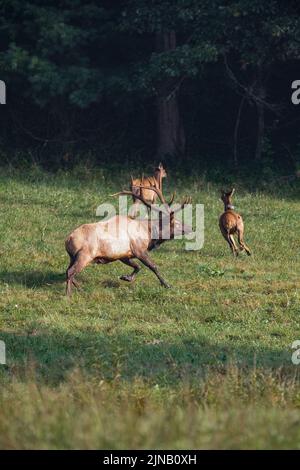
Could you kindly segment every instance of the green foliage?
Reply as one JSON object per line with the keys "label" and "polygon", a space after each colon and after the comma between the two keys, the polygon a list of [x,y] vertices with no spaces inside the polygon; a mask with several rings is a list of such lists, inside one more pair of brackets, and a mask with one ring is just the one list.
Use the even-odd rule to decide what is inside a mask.
{"label": "green foliage", "polygon": [[[69,1],[62,2],[62,7],[58,8],[49,0],[48,5],[44,3],[26,2],[25,7],[21,8],[21,2],[15,1],[9,8],[5,1],[2,7],[2,30],[8,47],[1,52],[0,60],[2,67],[12,73],[19,74],[31,84],[31,97],[44,105],[56,96],[66,96],[72,104],[79,106],[87,106],[93,102],[99,101],[104,91],[115,87],[115,79],[119,88],[123,91],[130,88],[130,75],[140,62],[139,55],[143,55],[148,64],[138,68],[141,74],[156,79],[160,77],[196,76],[204,64],[216,60],[220,52],[224,50],[239,52],[243,64],[256,64],[257,60],[277,60],[298,51],[292,39],[298,32],[298,19],[290,15],[288,5],[284,15],[281,6],[276,0],[264,5],[260,2],[239,1],[231,2],[225,6],[222,1],[208,2],[185,1],[169,2],[130,2],[124,8],[104,7],[77,1],[76,8],[71,8]],[[174,51],[158,53],[154,53],[154,44],[149,55],[143,41],[131,61],[125,60],[120,67],[112,61],[110,54],[119,41],[118,32],[134,33],[129,50],[129,55],[137,39],[137,35],[173,30],[179,35],[186,35],[185,41],[181,40]],[[10,25],[9,29],[3,23],[8,21]],[[18,26],[20,22],[23,26],[21,30]]]}
{"label": "green foliage", "polygon": [[[247,97],[241,117],[240,141],[245,140],[244,163],[254,156],[256,119],[250,107],[262,101],[266,114],[266,125],[275,128],[274,122],[280,121],[278,128],[282,128],[290,113],[289,79],[295,79],[293,64],[299,60],[300,27],[297,2],[233,0],[203,0],[149,1],[91,2],[62,0],[58,5],[53,0],[41,1],[5,0],[0,4],[0,59],[1,77],[8,85],[9,112],[0,116],[2,132],[1,145],[21,151],[36,149],[35,160],[50,166],[63,165],[63,159],[67,152],[76,163],[75,149],[86,153],[93,148],[97,155],[102,155],[102,149],[118,142],[124,154],[110,157],[122,160],[141,154],[146,162],[155,160],[157,148],[157,96],[163,94],[167,100],[175,96],[179,102],[179,117],[185,130],[188,156],[204,154],[207,161],[219,152],[222,160],[231,161],[233,151],[232,141],[240,97]],[[172,47],[158,47],[156,36],[173,33],[176,38]],[[290,135],[280,134],[279,141],[290,142]],[[273,85],[271,80],[281,74],[281,83]],[[274,157],[282,161],[280,149],[274,152]],[[272,148],[278,134],[277,128],[272,135]],[[292,146],[298,144],[297,137],[293,135]],[[278,85],[282,91],[277,93]]]}
{"label": "green foliage", "polygon": [[[92,51],[97,42],[106,31],[100,26],[102,22],[110,20],[108,12],[102,8],[92,4],[86,6],[84,2],[77,1],[75,9],[68,1],[62,2],[62,7],[58,7],[49,0],[48,5],[43,2],[26,2],[24,8],[19,7],[22,2],[14,1],[9,10],[6,4],[2,5],[3,15],[2,21],[10,20],[11,26],[6,36],[7,49],[0,54],[0,62],[3,68],[13,77],[19,75],[23,80],[24,94],[44,106],[54,99],[61,96],[66,98],[71,104],[81,107],[87,106],[98,100],[102,93],[107,78],[99,66],[92,63],[92,56],[88,51]],[[22,23],[22,30],[17,26]]]}

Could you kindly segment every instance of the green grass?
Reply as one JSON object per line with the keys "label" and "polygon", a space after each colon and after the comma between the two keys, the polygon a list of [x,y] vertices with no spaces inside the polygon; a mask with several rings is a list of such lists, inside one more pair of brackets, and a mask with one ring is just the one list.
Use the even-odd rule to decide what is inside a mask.
{"label": "green grass", "polygon": [[[152,272],[143,268],[133,285],[119,280],[120,275],[131,271],[119,262],[103,266],[91,265],[78,276],[83,288],[69,300],[65,297],[64,275],[68,262],[64,247],[65,236],[80,223],[96,221],[95,210],[98,205],[111,200],[108,195],[127,185],[128,173],[110,178],[103,171],[52,175],[32,170],[21,173],[2,169],[0,179],[1,231],[0,238],[0,339],[6,342],[7,366],[0,366],[0,448],[300,448],[300,410],[299,367],[291,364],[292,342],[300,337],[300,304],[299,299],[300,253],[299,247],[300,217],[299,186],[279,191],[248,193],[242,185],[236,189],[235,206],[245,219],[245,238],[253,253],[252,258],[242,255],[235,261],[219,231],[218,217],[222,209],[217,186],[191,180],[176,187],[178,198],[190,193],[194,201],[205,204],[205,244],[199,252],[186,252],[182,241],[169,242],[150,254],[173,289],[162,289]],[[171,180],[168,189],[178,186]]]}

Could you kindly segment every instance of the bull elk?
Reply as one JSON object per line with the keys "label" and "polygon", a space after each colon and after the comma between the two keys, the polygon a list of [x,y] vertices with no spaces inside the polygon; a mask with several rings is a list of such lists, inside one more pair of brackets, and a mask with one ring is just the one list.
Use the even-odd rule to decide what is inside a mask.
{"label": "bull elk", "polygon": [[167,173],[161,162],[159,165],[155,168],[154,172],[154,176],[150,176],[146,177],[142,176],[142,178],[135,178],[131,177],[130,189],[133,194],[133,200],[134,204],[132,213],[132,217],[135,217],[140,200],[137,196],[142,196],[143,200],[147,201],[150,204],[154,204],[156,201],[158,196],[156,192],[151,190],[152,187],[156,188],[162,192],[162,182],[163,178],[167,177]]}
{"label": "bull elk", "polygon": [[[90,263],[106,264],[118,260],[134,269],[131,274],[121,276],[122,280],[132,282],[141,268],[133,259],[138,259],[156,275],[163,287],[170,287],[160,274],[157,267],[149,257],[148,252],[155,248],[157,243],[161,244],[168,239],[172,239],[177,235],[190,233],[192,228],[175,219],[175,213],[183,209],[185,204],[190,202],[192,198],[186,198],[176,210],[170,208],[174,199],[174,195],[168,204],[159,188],[152,188],[163,204],[161,208],[152,205],[140,195],[134,194],[149,210],[159,211],[159,223],[155,224],[149,219],[133,219],[129,216],[119,215],[113,217],[106,221],[82,225],[74,230],[66,239],[65,246],[70,258],[70,263],[66,273],[66,292],[69,297],[73,286],[78,287],[74,277]],[[133,195],[132,191],[124,190],[114,195]]]}
{"label": "bull elk", "polygon": [[224,210],[223,214],[219,217],[219,224],[221,232],[226,241],[227,241],[234,256],[238,256],[238,248],[235,241],[233,235],[237,233],[238,241],[241,251],[246,250],[247,255],[251,255],[250,250],[244,241],[244,224],[241,215],[234,211],[234,207],[232,204],[232,198],[235,191],[234,188],[227,192],[221,189],[221,198],[224,204]]}

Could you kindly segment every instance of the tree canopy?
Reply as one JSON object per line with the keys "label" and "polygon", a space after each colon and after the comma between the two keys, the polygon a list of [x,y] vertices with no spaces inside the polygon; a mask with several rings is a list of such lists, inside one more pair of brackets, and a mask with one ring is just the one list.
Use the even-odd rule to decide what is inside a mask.
{"label": "tree canopy", "polygon": [[299,136],[296,130],[298,109],[291,104],[291,82],[299,78],[300,36],[299,6],[297,1],[221,0],[185,0],[163,1],[154,0],[86,1],[79,0],[39,1],[2,0],[0,7],[0,79],[5,81],[7,88],[7,105],[1,107],[1,147],[11,152],[30,151],[38,161],[59,165],[67,159],[69,164],[90,154],[99,162],[108,158],[153,161],[157,158],[164,158],[171,162],[215,162],[246,165],[269,157],[281,165],[293,166],[298,157]]}

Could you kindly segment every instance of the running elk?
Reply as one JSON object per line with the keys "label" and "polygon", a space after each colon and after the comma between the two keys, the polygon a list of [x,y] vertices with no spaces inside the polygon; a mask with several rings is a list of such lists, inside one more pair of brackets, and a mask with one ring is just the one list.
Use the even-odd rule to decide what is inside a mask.
{"label": "running elk", "polygon": [[156,201],[158,196],[156,192],[151,190],[151,188],[156,188],[162,192],[162,182],[163,178],[167,177],[167,173],[161,162],[155,169],[154,172],[154,176],[143,177],[134,179],[131,175],[131,180],[130,189],[133,194],[133,200],[134,204],[133,208],[132,217],[136,217],[138,206],[141,201],[137,196],[142,196],[143,200],[148,202],[150,204],[154,204]]}
{"label": "running elk", "polygon": [[[68,236],[65,243],[66,250],[70,257],[70,263],[66,273],[66,292],[69,297],[73,286],[78,287],[74,277],[90,263],[106,264],[118,260],[134,269],[131,274],[121,276],[122,280],[132,282],[141,268],[133,259],[138,259],[156,275],[163,287],[170,287],[160,274],[157,267],[149,257],[148,252],[168,239],[172,239],[176,236],[190,233],[192,228],[175,219],[175,213],[183,209],[185,204],[191,203],[191,198],[186,198],[181,205],[174,210],[170,207],[174,199],[174,195],[168,204],[159,188],[151,188],[157,195],[163,204],[160,208],[152,205],[140,195],[135,195],[149,210],[159,211],[159,219],[155,225],[151,219],[136,219],[123,215],[114,216],[108,220],[95,223],[81,225]],[[124,190],[114,195],[133,195],[132,191]]]}
{"label": "running elk", "polygon": [[227,241],[234,256],[238,256],[238,248],[235,241],[233,235],[237,233],[238,240],[240,247],[241,251],[246,250],[247,255],[251,255],[250,249],[247,246],[244,241],[244,224],[242,218],[238,213],[234,211],[234,207],[232,204],[232,198],[235,190],[234,188],[227,192],[221,189],[221,198],[224,204],[224,210],[223,214],[219,217],[219,224],[221,232],[226,241]]}

